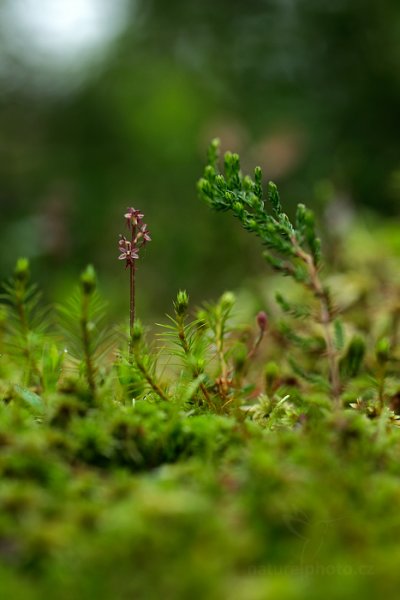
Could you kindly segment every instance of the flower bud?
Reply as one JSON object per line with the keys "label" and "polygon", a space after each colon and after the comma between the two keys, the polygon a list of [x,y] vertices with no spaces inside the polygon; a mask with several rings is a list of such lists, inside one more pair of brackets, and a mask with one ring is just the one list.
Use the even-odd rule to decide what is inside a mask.
{"label": "flower bud", "polygon": [[259,327],[262,332],[265,332],[268,327],[268,317],[265,311],[260,311],[257,315],[257,323]]}

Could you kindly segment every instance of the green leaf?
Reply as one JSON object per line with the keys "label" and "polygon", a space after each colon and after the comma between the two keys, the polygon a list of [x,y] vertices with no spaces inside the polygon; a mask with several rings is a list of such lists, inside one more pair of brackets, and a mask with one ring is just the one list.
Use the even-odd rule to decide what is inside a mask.
{"label": "green leaf", "polygon": [[27,406],[35,411],[40,413],[44,411],[44,406],[42,398],[40,396],[28,389],[16,384],[14,386],[14,390],[16,397],[22,400]]}
{"label": "green leaf", "polygon": [[272,206],[274,212],[276,216],[278,216],[283,212],[277,187],[274,183],[270,181],[268,184],[268,198]]}
{"label": "green leaf", "polygon": [[342,322],[338,319],[337,318],[334,322],[334,336],[335,346],[338,351],[344,350],[343,349],[345,344],[345,334]]}

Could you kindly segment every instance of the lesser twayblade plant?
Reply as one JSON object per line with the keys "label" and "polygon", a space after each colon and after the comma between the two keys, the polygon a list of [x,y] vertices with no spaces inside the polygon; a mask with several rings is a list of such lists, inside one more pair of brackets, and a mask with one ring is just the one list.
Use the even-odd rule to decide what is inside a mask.
{"label": "lesser twayblade plant", "polygon": [[139,258],[139,251],[145,244],[151,240],[147,226],[143,221],[144,214],[130,206],[124,216],[129,232],[129,240],[126,236],[120,235],[119,244],[119,252],[120,250],[119,260],[124,260],[126,269],[130,270],[130,319],[129,342],[129,354],[131,358],[133,354],[133,340],[135,320],[135,290],[136,262]]}

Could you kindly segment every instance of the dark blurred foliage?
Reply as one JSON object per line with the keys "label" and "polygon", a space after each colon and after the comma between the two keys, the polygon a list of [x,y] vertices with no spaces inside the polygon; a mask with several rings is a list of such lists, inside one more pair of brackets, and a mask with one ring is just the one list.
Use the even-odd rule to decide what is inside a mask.
{"label": "dark blurred foliage", "polygon": [[58,297],[74,275],[89,261],[98,267],[105,289],[118,309],[126,305],[127,276],[117,259],[117,235],[124,230],[122,214],[128,204],[144,210],[153,238],[139,266],[139,305],[142,313],[166,312],[177,289],[185,286],[197,301],[238,285],[260,272],[259,252],[229,219],[211,214],[197,198],[194,184],[202,172],[207,144],[212,137],[220,136],[223,148],[241,151],[246,169],[261,163],[266,178],[274,178],[290,207],[301,200],[321,211],[330,201],[396,215],[400,196],[400,159],[398,135],[400,125],[400,3],[396,0],[248,0],[203,0],[193,3],[185,0],[144,0],[128,4],[123,31],[92,70],[89,65],[78,84],[57,88],[57,81],[68,80],[68,70],[56,72],[46,79],[38,69],[24,67],[23,60],[14,61],[3,78],[0,100],[1,151],[0,170],[1,239],[0,270],[4,277],[18,255],[29,255],[42,281],[55,284]]}

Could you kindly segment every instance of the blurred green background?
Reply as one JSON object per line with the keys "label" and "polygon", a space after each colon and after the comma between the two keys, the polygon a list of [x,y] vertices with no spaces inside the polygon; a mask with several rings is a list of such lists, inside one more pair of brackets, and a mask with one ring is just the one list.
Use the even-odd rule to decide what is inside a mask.
{"label": "blurred green background", "polygon": [[369,211],[392,218],[399,214],[400,184],[400,3],[396,0],[198,0],[112,0],[2,0],[0,11],[0,123],[1,127],[0,194],[0,276],[8,276],[18,255],[30,256],[35,276],[58,300],[88,261],[94,263],[114,312],[123,311],[127,303],[127,275],[117,259],[117,236],[124,231],[123,212],[129,204],[144,211],[153,239],[139,265],[139,309],[144,317],[156,316],[170,310],[171,300],[178,288],[186,288],[196,302],[245,284],[260,273],[262,263],[257,242],[250,239],[229,217],[213,214],[196,197],[195,183],[201,174],[208,142],[218,135],[224,148],[240,152],[244,169],[261,164],[265,177],[277,181],[288,210],[300,201],[317,209],[322,225],[345,227],[352,218]]}

